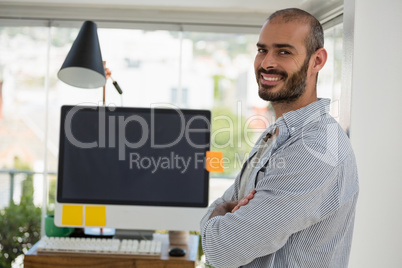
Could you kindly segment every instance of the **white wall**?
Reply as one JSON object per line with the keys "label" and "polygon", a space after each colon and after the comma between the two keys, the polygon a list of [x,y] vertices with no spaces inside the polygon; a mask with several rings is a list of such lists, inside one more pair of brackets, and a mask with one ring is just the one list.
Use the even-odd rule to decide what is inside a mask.
{"label": "white wall", "polygon": [[[345,0],[345,16],[354,12],[354,33],[352,81],[351,138],[358,164],[360,181],[360,195],[358,205],[354,238],[349,268],[402,268],[402,117],[402,0]],[[353,27],[353,23],[345,19],[345,27]]]}

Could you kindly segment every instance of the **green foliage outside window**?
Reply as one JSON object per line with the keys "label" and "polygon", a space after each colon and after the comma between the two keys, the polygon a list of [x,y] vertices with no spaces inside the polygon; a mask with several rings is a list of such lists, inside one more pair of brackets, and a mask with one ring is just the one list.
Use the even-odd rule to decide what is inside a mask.
{"label": "green foliage outside window", "polygon": [[[40,239],[41,217],[41,209],[33,204],[33,175],[28,174],[26,178],[22,183],[22,193],[19,205],[12,200],[8,207],[0,210],[0,268],[6,268],[11,267],[13,261],[20,255],[25,253]],[[27,170],[27,166],[23,165],[16,159],[15,168],[20,169]]]}

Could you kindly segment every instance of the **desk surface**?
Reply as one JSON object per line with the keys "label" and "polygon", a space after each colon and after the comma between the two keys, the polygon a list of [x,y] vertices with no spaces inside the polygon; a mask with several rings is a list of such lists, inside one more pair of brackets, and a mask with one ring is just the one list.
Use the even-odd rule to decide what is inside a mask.
{"label": "desk surface", "polygon": [[[118,268],[122,267],[127,268],[195,268],[198,251],[198,235],[190,235],[188,241],[188,245],[169,245],[168,234],[158,234],[157,240],[158,239],[162,240],[162,250],[161,255],[156,257],[142,256],[128,256],[101,254],[70,254],[65,253],[61,254],[55,253],[42,253],[38,254],[36,250],[37,244],[32,247],[24,257],[24,268],[37,268],[58,267],[62,268],[67,267],[95,267],[104,268],[109,267]],[[181,247],[186,249],[186,255],[182,257],[170,257],[168,254],[168,250],[173,247]]]}

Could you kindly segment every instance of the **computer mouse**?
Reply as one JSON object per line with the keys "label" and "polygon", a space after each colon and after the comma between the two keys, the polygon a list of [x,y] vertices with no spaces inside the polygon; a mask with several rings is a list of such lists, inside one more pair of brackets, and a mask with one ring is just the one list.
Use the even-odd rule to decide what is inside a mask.
{"label": "computer mouse", "polygon": [[169,251],[169,255],[175,257],[180,257],[185,255],[186,254],[186,250],[182,248],[177,248],[177,247],[175,248],[171,248]]}

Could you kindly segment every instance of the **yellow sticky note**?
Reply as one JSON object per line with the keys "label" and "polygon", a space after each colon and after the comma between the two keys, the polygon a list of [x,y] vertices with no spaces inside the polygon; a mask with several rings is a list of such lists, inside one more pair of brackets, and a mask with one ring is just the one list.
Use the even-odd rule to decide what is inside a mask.
{"label": "yellow sticky note", "polygon": [[66,225],[81,226],[83,223],[83,206],[81,205],[63,205],[62,212],[62,225]]}
{"label": "yellow sticky note", "polygon": [[224,172],[223,157],[223,153],[221,152],[217,152],[207,151],[206,154],[206,167],[207,171],[212,172]]}
{"label": "yellow sticky note", "polygon": [[104,206],[86,206],[85,209],[85,226],[94,226],[101,227],[106,225],[106,207]]}

